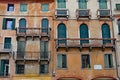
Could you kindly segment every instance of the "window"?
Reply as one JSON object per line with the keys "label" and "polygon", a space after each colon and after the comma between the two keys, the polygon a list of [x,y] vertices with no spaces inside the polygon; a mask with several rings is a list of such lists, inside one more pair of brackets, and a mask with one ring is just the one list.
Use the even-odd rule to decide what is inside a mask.
{"label": "window", "polygon": [[4,49],[11,49],[11,38],[6,37],[4,41]]}
{"label": "window", "polygon": [[120,10],[120,4],[116,4],[116,10]]}
{"label": "window", "polygon": [[112,54],[105,54],[104,57],[105,64],[105,68],[113,68],[113,58]]}
{"label": "window", "polygon": [[[58,34],[58,38],[66,38],[66,28],[65,24],[62,23],[58,25],[58,30],[57,28],[58,33],[56,34]],[[60,40],[59,39],[58,44],[66,44],[66,40]]]}
{"label": "window", "polygon": [[90,57],[87,53],[86,55],[82,55],[82,68],[90,68]]}
{"label": "window", "polygon": [[48,49],[48,41],[41,41],[40,44],[40,58],[43,59],[48,59],[48,52],[49,54]]}
{"label": "window", "polygon": [[[81,24],[79,29],[80,33],[80,38],[89,38],[88,26],[85,24]],[[89,43],[89,40],[80,40],[80,43],[81,45],[85,43]]]}
{"label": "window", "polygon": [[67,68],[67,58],[65,54],[58,54],[58,68]]}
{"label": "window", "polygon": [[118,21],[118,32],[120,35],[120,18]]}
{"label": "window", "polygon": [[87,9],[87,1],[85,0],[78,0],[78,3],[79,9]]}
{"label": "window", "polygon": [[5,30],[15,30],[15,19],[9,18],[4,18],[3,21],[3,25],[2,29]]}
{"label": "window", "polygon": [[49,11],[49,4],[42,4],[42,11],[45,12]]}
{"label": "window", "polygon": [[19,32],[21,33],[25,33],[26,31],[26,20],[23,18],[19,20]]}
{"label": "window", "polygon": [[[106,23],[102,25],[102,38],[110,38],[111,37],[110,33],[110,29],[108,23],[107,25]],[[111,43],[111,40],[103,40],[103,44],[110,43]]]}
{"label": "window", "polygon": [[40,64],[40,74],[49,73],[49,64]]}
{"label": "window", "polygon": [[0,76],[8,76],[9,74],[9,60],[1,60],[0,63]]}
{"label": "window", "polygon": [[8,11],[14,11],[14,4],[8,4],[7,12]]}
{"label": "window", "polygon": [[57,8],[66,8],[66,0],[57,0]]}
{"label": "window", "polygon": [[24,74],[24,65],[22,64],[16,64],[16,74]]}
{"label": "window", "polygon": [[49,26],[49,20],[47,19],[42,19],[42,23],[41,21],[42,25],[41,23],[42,31],[44,33],[48,33],[48,29],[47,29]]}
{"label": "window", "polygon": [[20,11],[23,12],[27,12],[27,4],[20,4]]}
{"label": "window", "polygon": [[107,9],[107,0],[99,0],[99,9]]}

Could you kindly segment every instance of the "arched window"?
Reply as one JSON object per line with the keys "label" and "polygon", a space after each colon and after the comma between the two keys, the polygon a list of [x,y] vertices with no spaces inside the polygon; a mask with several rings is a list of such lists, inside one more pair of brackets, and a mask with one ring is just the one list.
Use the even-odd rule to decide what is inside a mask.
{"label": "arched window", "polygon": [[[66,28],[65,24],[62,23],[58,25],[57,32],[58,32],[57,35],[58,33],[58,38],[66,38]],[[60,43],[61,45],[61,43],[65,44],[66,42],[66,40],[59,40],[58,43]]]}
{"label": "arched window", "polygon": [[107,0],[99,0],[99,9],[107,9]]}
{"label": "arched window", "polygon": [[48,31],[49,23],[48,19],[42,19],[42,23],[41,21],[42,25],[41,23],[42,31],[42,32],[47,33]]}
{"label": "arched window", "polygon": [[[83,25],[80,25],[79,32],[80,30],[80,38],[89,38],[88,26],[85,24],[81,24]],[[87,43],[89,43],[89,40],[80,40],[80,44]]]}
{"label": "arched window", "polygon": [[[102,27],[102,38],[110,38],[111,37],[110,34],[110,29],[108,24],[103,24]],[[103,44],[108,43],[112,42],[109,40],[103,40]]]}
{"label": "arched window", "polygon": [[118,32],[120,35],[120,19],[117,21],[118,25]]}
{"label": "arched window", "polygon": [[78,0],[78,3],[79,9],[87,9],[87,1],[85,0]]}
{"label": "arched window", "polygon": [[19,32],[26,32],[26,21],[23,17],[23,19],[20,19],[19,22]]}

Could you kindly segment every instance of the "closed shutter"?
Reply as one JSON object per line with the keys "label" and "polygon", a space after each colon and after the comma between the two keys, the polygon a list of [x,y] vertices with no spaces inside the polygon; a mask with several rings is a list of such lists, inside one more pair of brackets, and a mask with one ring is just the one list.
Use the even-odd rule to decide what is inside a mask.
{"label": "closed shutter", "polygon": [[44,71],[45,69],[45,73],[49,73],[49,64],[45,64],[44,68],[45,67],[45,68]]}
{"label": "closed shutter", "polygon": [[44,73],[44,64],[40,64],[40,73]]}
{"label": "closed shutter", "polygon": [[3,18],[3,22],[2,29],[5,30],[6,28],[6,18]]}
{"label": "closed shutter", "polygon": [[[103,24],[102,27],[102,38],[110,38],[110,30],[108,25],[107,24]],[[110,43],[112,42],[109,40],[103,40],[103,44]]]}
{"label": "closed shutter", "polygon": [[62,54],[58,54],[57,57],[58,59],[57,63],[58,61],[58,68],[62,68]]}
{"label": "closed shutter", "polygon": [[[88,28],[87,25],[83,24],[80,26],[80,38],[89,38]],[[80,44],[87,43],[89,43],[89,40],[80,40]]]}
{"label": "closed shutter", "polygon": [[99,8],[102,9],[107,9],[107,0],[99,0]]}
{"label": "closed shutter", "polygon": [[49,8],[49,5],[47,4],[42,4],[42,10],[43,12],[47,12]]}
{"label": "closed shutter", "polygon": [[48,48],[48,41],[46,41],[44,42],[45,46],[44,44],[45,49],[44,47],[45,51],[44,49],[45,54],[44,52],[45,55],[45,58],[48,58],[48,53],[49,55]]}
{"label": "closed shutter", "polygon": [[[59,24],[58,27],[58,38],[66,38],[66,26],[63,24]],[[66,40],[60,40],[59,39],[58,44],[62,44],[60,43],[66,44]]]}
{"label": "closed shutter", "polygon": [[79,9],[87,9],[87,4],[86,0],[80,0],[78,1]]}
{"label": "closed shutter", "polygon": [[20,27],[19,32],[24,32],[25,34],[26,30],[26,20],[25,19],[21,19],[19,22],[19,29]]}
{"label": "closed shutter", "polygon": [[20,4],[20,11],[22,12],[26,12],[27,10],[27,4]]}
{"label": "closed shutter", "polygon": [[6,49],[10,49],[11,47],[11,38],[5,38],[4,45],[5,50]]}
{"label": "closed shutter", "polygon": [[57,8],[66,8],[66,0],[57,0]]}
{"label": "closed shutter", "polygon": [[110,65],[110,69],[111,68],[115,67],[113,65],[113,56],[114,55],[110,54],[110,63],[109,61]]}
{"label": "closed shutter", "polygon": [[118,20],[118,31],[120,35],[120,20]]}
{"label": "closed shutter", "polygon": [[40,58],[44,58],[45,48],[45,46],[44,41],[41,41],[40,44]]}
{"label": "closed shutter", "polygon": [[[42,29],[43,27],[42,32],[47,33],[48,33],[48,29],[47,28],[49,27],[49,23],[48,19],[43,19],[42,22]],[[45,28],[47,29],[44,29]]]}
{"label": "closed shutter", "polygon": [[13,23],[12,24],[12,30],[15,30],[15,21],[17,20],[13,19],[12,18]]}
{"label": "closed shutter", "polygon": [[108,54],[105,54],[104,57],[105,68],[109,68],[109,59]]}
{"label": "closed shutter", "polygon": [[1,69],[0,76],[4,76],[4,72],[5,66],[5,61],[3,60],[1,60]]}
{"label": "closed shutter", "polygon": [[18,73],[18,64],[16,64],[16,71],[15,71],[17,75]]}

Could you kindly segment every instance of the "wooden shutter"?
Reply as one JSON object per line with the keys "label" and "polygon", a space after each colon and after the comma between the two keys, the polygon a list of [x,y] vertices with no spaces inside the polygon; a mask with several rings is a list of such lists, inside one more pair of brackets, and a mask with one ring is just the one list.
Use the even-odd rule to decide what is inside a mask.
{"label": "wooden shutter", "polygon": [[45,48],[45,46],[44,41],[41,41],[40,44],[40,58],[44,58]]}
{"label": "wooden shutter", "polygon": [[40,73],[44,73],[44,64],[40,64]]}
{"label": "wooden shutter", "polygon": [[45,73],[49,73],[49,64],[45,64],[44,69],[45,67],[44,71],[45,69]]}
{"label": "wooden shutter", "polygon": [[5,66],[5,61],[3,60],[1,60],[1,71],[0,69],[1,73],[0,71],[0,76],[4,76],[4,72]]}
{"label": "wooden shutter", "polygon": [[67,68],[67,60],[66,55],[62,55],[62,68]]}
{"label": "wooden shutter", "polygon": [[15,30],[15,21],[17,20],[13,19],[12,18],[13,23],[12,21],[12,30]]}
{"label": "wooden shutter", "polygon": [[[89,38],[88,28],[86,24],[82,24],[80,27],[80,38]],[[80,42],[81,44],[84,43],[89,43],[89,40],[81,40]]]}
{"label": "wooden shutter", "polygon": [[15,71],[17,75],[18,73],[18,64],[16,64],[16,71]]}
{"label": "wooden shutter", "polygon": [[27,4],[20,4],[20,11],[22,12],[26,12],[27,10]]}
{"label": "wooden shutter", "polygon": [[11,38],[5,38],[4,45],[5,50],[6,49],[10,49],[11,47]]}
{"label": "wooden shutter", "polygon": [[[49,27],[49,23],[48,19],[43,19],[42,22],[42,28],[48,28]],[[48,33],[48,29],[42,29],[42,32],[47,33]]]}
{"label": "wooden shutter", "polygon": [[118,20],[118,31],[120,35],[120,20]]}
{"label": "wooden shutter", "polygon": [[57,0],[57,8],[66,8],[66,0]]}
{"label": "wooden shutter", "polygon": [[21,19],[19,22],[19,29],[20,27],[19,32],[24,32],[25,34],[26,30],[26,20],[25,19]]}
{"label": "wooden shutter", "polygon": [[107,0],[99,0],[99,8],[102,9],[107,9]]}
{"label": "wooden shutter", "polygon": [[58,59],[57,63],[58,61],[58,68],[62,68],[62,54],[58,54],[57,57]]}
{"label": "wooden shutter", "polygon": [[5,30],[6,28],[6,18],[3,18],[3,22],[2,29]]}
{"label": "wooden shutter", "polygon": [[110,54],[110,60],[109,64],[110,62],[110,67],[113,68],[113,56],[114,55]]}
{"label": "wooden shutter", "polygon": [[[103,24],[102,27],[102,38],[110,38],[110,30],[108,25],[107,24]],[[103,40],[103,44],[108,43],[112,42],[109,40]]]}
{"label": "wooden shutter", "polygon": [[87,4],[86,0],[80,0],[78,1],[79,9],[87,9]]}
{"label": "wooden shutter", "polygon": [[105,54],[104,57],[105,68],[109,68],[109,61],[108,54]]}

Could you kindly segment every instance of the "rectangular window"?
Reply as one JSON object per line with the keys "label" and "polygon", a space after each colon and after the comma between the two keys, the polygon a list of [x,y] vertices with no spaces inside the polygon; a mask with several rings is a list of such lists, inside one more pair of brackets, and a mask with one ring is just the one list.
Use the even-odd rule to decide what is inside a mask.
{"label": "rectangular window", "polygon": [[3,20],[3,24],[2,29],[5,30],[15,30],[15,19],[11,18],[4,18]]}
{"label": "rectangular window", "polygon": [[116,10],[120,10],[120,4],[116,4]]}
{"label": "rectangular window", "polygon": [[40,64],[40,74],[44,74],[49,73],[49,64]]}
{"label": "rectangular window", "polygon": [[66,8],[66,0],[57,0],[57,8]]}
{"label": "rectangular window", "polygon": [[24,64],[16,64],[16,74],[24,74]]}
{"label": "rectangular window", "polygon": [[11,49],[11,38],[6,37],[4,41],[4,49]]}
{"label": "rectangular window", "polygon": [[83,55],[82,56],[82,68],[90,68],[90,56],[87,54]]}
{"label": "rectangular window", "polygon": [[105,54],[104,57],[105,64],[105,68],[113,68],[113,58],[112,54]]}
{"label": "rectangular window", "polygon": [[58,68],[67,68],[67,58],[65,54],[58,54]]}
{"label": "rectangular window", "polygon": [[42,11],[45,12],[49,11],[49,4],[42,4]]}
{"label": "rectangular window", "polygon": [[87,1],[85,0],[78,0],[79,9],[87,9]]}
{"label": "rectangular window", "polygon": [[99,0],[99,9],[107,9],[107,0]]}
{"label": "rectangular window", "polygon": [[20,11],[23,12],[27,12],[27,4],[20,4]]}
{"label": "rectangular window", "polygon": [[7,12],[8,11],[14,11],[14,4],[8,4]]}
{"label": "rectangular window", "polygon": [[9,74],[9,60],[1,60],[0,63],[0,76],[8,76]]}

